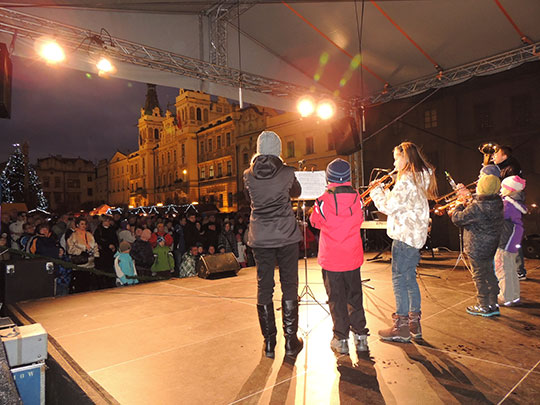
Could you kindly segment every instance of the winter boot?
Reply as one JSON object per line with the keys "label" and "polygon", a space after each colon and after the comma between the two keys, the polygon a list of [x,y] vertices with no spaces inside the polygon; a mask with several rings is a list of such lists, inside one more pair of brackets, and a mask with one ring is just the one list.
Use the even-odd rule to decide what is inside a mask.
{"label": "winter boot", "polygon": [[421,312],[409,312],[408,318],[409,320],[409,327],[410,333],[413,339],[422,339],[422,331],[420,321],[421,316]]}
{"label": "winter boot", "polygon": [[406,343],[410,342],[411,338],[409,328],[409,320],[408,316],[402,316],[395,314],[392,314],[393,324],[394,325],[390,328],[378,331],[379,336],[382,340]]}
{"label": "winter boot", "polygon": [[303,343],[302,339],[297,337],[298,323],[298,300],[282,300],[282,308],[283,326],[285,338],[285,350],[287,356],[295,357],[303,348]]}
{"label": "winter boot", "polygon": [[331,342],[330,346],[332,350],[336,353],[341,354],[347,354],[349,353],[348,340],[346,339],[340,339],[336,337],[334,337]]}
{"label": "winter boot", "polygon": [[360,335],[355,333],[354,336],[354,340],[357,352],[365,352],[369,351],[367,339],[369,337],[366,335]]}
{"label": "winter boot", "polygon": [[274,307],[273,303],[265,305],[261,305],[257,304],[257,310],[262,334],[264,338],[264,349],[266,357],[273,358],[275,357],[276,336],[277,332],[275,322]]}

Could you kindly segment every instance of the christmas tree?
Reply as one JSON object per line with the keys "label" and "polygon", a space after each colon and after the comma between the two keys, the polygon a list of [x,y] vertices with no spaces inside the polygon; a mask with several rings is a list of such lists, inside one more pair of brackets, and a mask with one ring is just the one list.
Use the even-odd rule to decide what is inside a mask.
{"label": "christmas tree", "polygon": [[41,185],[41,183],[33,166],[28,164],[27,156],[23,153],[19,144],[14,144],[15,150],[10,157],[5,168],[0,176],[0,180],[2,193],[2,201],[7,203],[22,202],[26,203],[28,208],[39,208],[45,210],[48,208],[48,202],[44,195]]}

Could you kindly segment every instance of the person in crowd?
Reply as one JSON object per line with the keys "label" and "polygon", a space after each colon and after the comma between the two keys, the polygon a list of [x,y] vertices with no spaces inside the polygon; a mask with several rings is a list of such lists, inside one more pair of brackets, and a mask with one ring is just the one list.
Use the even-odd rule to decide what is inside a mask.
{"label": "person in crowd", "polygon": [[224,253],[233,252],[236,258],[238,256],[237,241],[235,236],[231,229],[231,226],[229,222],[225,222],[219,235],[218,240],[218,246],[226,248]]}
{"label": "person in crowd", "polygon": [[57,240],[59,240],[66,231],[69,228],[67,228],[69,216],[66,214],[62,214],[59,218],[57,222],[53,225],[52,229],[51,229]]}
{"label": "person in crowd", "polygon": [[19,250],[26,251],[27,251],[27,246],[29,242],[35,235],[36,226],[32,223],[28,223],[23,224],[23,232],[18,241],[19,243]]}
{"label": "person in crowd", "polygon": [[239,233],[236,234],[237,252],[238,252],[237,259],[241,267],[246,267],[247,265],[246,247],[244,243],[243,244],[242,235]]}
{"label": "person in crowd", "polygon": [[76,229],[75,220],[73,217],[69,217],[68,220],[66,229],[65,233],[61,236],[59,241],[61,248],[62,246],[67,253],[67,241]]}
{"label": "person in crowd", "polygon": [[11,256],[9,252],[10,244],[9,246],[8,238],[8,234],[4,231],[0,236],[0,261],[5,261],[10,260]]}
{"label": "person in crowd", "polygon": [[416,277],[416,268],[420,259],[420,250],[425,244],[428,236],[429,218],[429,209],[428,198],[435,198],[437,190],[434,168],[423,155],[417,145],[410,142],[404,142],[393,149],[394,166],[397,171],[397,177],[394,187],[391,191],[380,184],[374,187],[370,195],[377,209],[387,215],[387,234],[392,240],[392,281],[396,304],[396,312],[392,315],[393,323],[392,327],[378,331],[380,338],[385,341],[410,342],[411,336],[416,339],[422,339],[422,333],[420,321],[421,315],[421,297]]}
{"label": "person in crowd", "polygon": [[[498,145],[493,156],[493,163],[499,168],[501,181],[508,177],[516,175],[524,178],[521,168],[521,166],[518,161],[513,155],[513,151],[511,147],[507,145]],[[524,258],[523,249],[520,245],[516,257],[516,261],[518,277],[520,281],[526,280],[527,271],[524,265]],[[525,201],[525,196],[523,191],[521,196],[517,196],[519,200]]]}
{"label": "person in crowd", "polygon": [[212,255],[216,254],[216,249],[214,245],[209,245],[207,249],[207,253],[208,255]]}
{"label": "person in crowd", "polygon": [[114,265],[116,276],[116,286],[124,286],[129,285],[138,284],[137,273],[133,260],[130,254],[131,247],[130,243],[124,240],[119,245],[119,251],[115,253]]}
{"label": "person in crowd", "polygon": [[477,184],[476,192],[471,203],[465,207],[463,204],[458,204],[453,212],[449,211],[453,224],[464,228],[463,238],[464,250],[472,266],[472,276],[477,292],[477,304],[467,307],[467,314],[489,317],[500,315],[497,300],[499,288],[493,267],[495,254],[499,243],[504,219],[502,198],[498,195],[500,188],[500,179],[493,175],[481,176]]}
{"label": "person in crowd", "polygon": [[197,246],[191,246],[190,248],[182,257],[181,265],[180,266],[179,277],[182,278],[192,277],[197,275],[196,266],[199,259],[198,250]]}
{"label": "person in crowd", "polygon": [[246,231],[247,227],[247,225],[243,216],[244,215],[238,215],[236,218],[235,229],[235,233],[242,233],[242,234]]}
{"label": "person in crowd", "polygon": [[527,213],[527,209],[523,201],[523,191],[527,182],[519,176],[515,175],[505,178],[501,183],[501,196],[503,197],[504,215],[504,221],[499,246],[496,252],[495,259],[495,270],[499,283],[500,293],[498,299],[499,304],[506,306],[513,306],[519,304],[520,300],[520,290],[518,274],[518,265],[516,259],[523,235],[524,230],[522,218],[522,215]]}
{"label": "person in crowd", "polygon": [[135,241],[134,228],[133,229],[126,219],[120,223],[120,229],[118,232],[118,240],[120,244],[123,240],[131,244]]}
{"label": "person in crowd", "polygon": [[153,250],[155,260],[151,268],[152,272],[152,276],[158,276],[162,278],[169,278],[174,271],[174,261],[172,253],[170,247],[166,245],[165,238],[162,236],[158,236],[157,241],[157,246]]}
{"label": "person in crowd", "polygon": [[26,222],[27,216],[26,212],[17,212],[17,220],[10,224],[9,229],[10,234],[11,238],[11,247],[14,249],[20,250],[19,240],[24,232],[23,226]]}
{"label": "person in crowd", "polygon": [[339,158],[332,161],[327,167],[326,171],[327,191],[316,200],[310,219],[311,224],[320,231],[318,264],[322,267],[323,281],[327,292],[329,307],[333,322],[333,338],[330,344],[332,350],[340,354],[349,354],[348,341],[352,331],[357,352],[368,351],[367,338],[368,332],[363,304],[363,299],[361,279],[361,266],[363,262],[363,244],[360,231],[361,225],[364,219],[362,201],[357,191],[352,187],[350,166],[348,162]]}
{"label": "person in crowd", "polygon": [[99,249],[99,256],[96,260],[96,268],[102,271],[110,274],[110,276],[104,275],[98,278],[99,288],[109,288],[115,286],[114,269],[114,255],[117,251],[118,243],[117,233],[115,228],[111,226],[111,218],[107,216],[101,216],[101,223],[94,232],[94,237]]}
{"label": "person in crowd", "polygon": [[0,230],[1,234],[5,234],[6,236],[7,242],[7,246],[10,247],[11,245],[10,231],[9,229],[10,225],[10,221],[9,214],[2,212],[1,215],[1,219]]}
{"label": "person in crowd", "polygon": [[135,240],[130,250],[130,254],[134,261],[136,269],[138,275],[148,277],[152,274],[151,268],[154,262],[154,255],[152,247],[149,241],[151,237],[152,233],[149,229],[146,229],[141,232],[140,237]]}
{"label": "person in crowd", "polygon": [[[92,234],[86,230],[87,224],[86,219],[80,217],[75,220],[75,230],[67,240],[67,252],[71,261],[79,267],[88,268],[94,268],[95,258],[99,256],[99,249]],[[72,285],[77,292],[91,290],[94,286],[94,278],[91,273],[80,270],[73,274],[74,279]]]}
{"label": "person in crowd", "polygon": [[214,248],[219,245],[218,244],[218,236],[219,236],[216,230],[216,226],[215,222],[210,222],[210,221],[206,223],[206,228],[204,240],[204,246],[208,251],[209,246],[214,246]]}
{"label": "person in crowd", "polygon": [[152,235],[150,240],[150,244],[155,248],[158,244],[158,242],[157,241],[159,237],[163,238],[166,246],[168,247],[172,247],[173,243],[173,237],[170,235],[165,227],[164,223],[160,222],[156,225],[156,229],[155,231]]}
{"label": "person in crowd", "polygon": [[186,224],[184,226],[184,232],[185,246],[187,247],[196,246],[197,243],[201,243],[202,239],[196,225],[196,217],[195,213],[191,211],[192,212],[188,212]]}
{"label": "person in crowd", "polygon": [[262,334],[264,338],[264,352],[267,357],[274,358],[277,334],[273,302],[274,276],[276,263],[278,264],[282,291],[282,316],[285,339],[285,352],[287,356],[295,357],[303,349],[303,340],[297,337],[298,323],[298,263],[299,243],[302,239],[290,201],[290,197],[298,197],[301,192],[301,187],[294,174],[294,168],[285,165],[281,158],[281,141],[278,135],[271,131],[263,131],[257,138],[257,152],[253,157],[249,168],[243,172],[244,193],[251,206],[250,224],[248,234],[248,245],[253,249],[257,270],[258,283],[257,288],[257,310]]}
{"label": "person in crowd", "polygon": [[186,250],[184,234],[183,227],[180,223],[176,223],[173,227],[173,254],[175,262],[175,273],[178,274],[180,269],[180,265],[182,260],[182,257]]}

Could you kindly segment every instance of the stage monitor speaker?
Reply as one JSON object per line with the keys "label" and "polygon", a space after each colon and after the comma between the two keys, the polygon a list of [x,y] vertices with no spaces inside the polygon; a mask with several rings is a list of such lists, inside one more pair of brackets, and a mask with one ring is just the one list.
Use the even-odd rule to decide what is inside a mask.
{"label": "stage monitor speaker", "polygon": [[197,272],[198,276],[205,279],[214,276],[218,277],[237,274],[240,268],[238,261],[233,253],[219,253],[221,254],[207,255],[202,255],[197,263]]}
{"label": "stage monitor speaker", "polygon": [[523,253],[526,258],[532,259],[536,259],[540,258],[540,236],[535,234],[533,235],[529,235],[524,238],[522,242]]}
{"label": "stage monitor speaker", "polygon": [[349,155],[360,150],[361,146],[360,139],[360,135],[354,118],[350,117],[345,117],[332,123],[332,134],[337,154],[342,155]]}
{"label": "stage monitor speaker", "polygon": [[12,64],[6,44],[0,42],[0,118],[11,118],[11,103],[12,69]]}

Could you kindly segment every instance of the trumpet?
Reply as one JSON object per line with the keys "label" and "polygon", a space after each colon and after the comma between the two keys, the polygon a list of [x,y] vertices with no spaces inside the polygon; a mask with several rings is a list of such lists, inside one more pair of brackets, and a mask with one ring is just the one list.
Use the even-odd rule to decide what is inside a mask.
{"label": "trumpet", "polygon": [[392,170],[392,171],[378,179],[372,182],[365,191],[360,194],[360,198],[361,198],[365,208],[372,202],[372,198],[368,196],[371,191],[376,187],[384,183],[391,178],[391,181],[385,184],[385,189],[389,188],[394,184],[395,180],[394,176],[397,171],[397,169]]}
{"label": "trumpet", "polygon": [[[436,215],[441,216],[445,214],[446,212],[454,210],[458,204],[464,204],[466,205],[470,203],[473,190],[469,189],[472,187],[476,187],[478,180],[462,188],[457,189],[447,194],[442,196],[435,200],[436,204],[430,211]],[[469,193],[463,202],[459,200],[458,192],[466,189]],[[446,204],[440,204],[443,200]]]}

